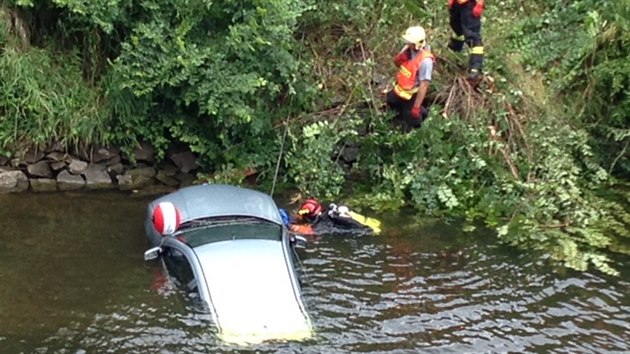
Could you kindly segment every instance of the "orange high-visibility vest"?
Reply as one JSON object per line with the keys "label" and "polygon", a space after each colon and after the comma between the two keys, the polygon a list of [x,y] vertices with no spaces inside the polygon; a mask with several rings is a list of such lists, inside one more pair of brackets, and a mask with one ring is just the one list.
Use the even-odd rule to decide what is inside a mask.
{"label": "orange high-visibility vest", "polygon": [[412,59],[405,62],[400,65],[399,70],[396,77],[396,81],[394,85],[394,92],[401,98],[407,100],[411,99],[412,95],[418,91],[418,87],[416,87],[416,82],[418,71],[423,60],[429,58],[435,61],[435,56],[428,50],[422,49],[419,54]]}
{"label": "orange high-visibility vest", "polygon": [[[456,1],[457,1],[458,4],[464,4],[468,2],[469,0],[448,0],[448,7],[451,8],[455,2]],[[478,3],[482,3],[483,5],[484,0],[477,0]]]}
{"label": "orange high-visibility vest", "polygon": [[468,0],[448,0],[448,6],[449,8],[452,7],[455,2],[456,1],[457,1],[457,3],[461,5],[462,4],[466,3]]}

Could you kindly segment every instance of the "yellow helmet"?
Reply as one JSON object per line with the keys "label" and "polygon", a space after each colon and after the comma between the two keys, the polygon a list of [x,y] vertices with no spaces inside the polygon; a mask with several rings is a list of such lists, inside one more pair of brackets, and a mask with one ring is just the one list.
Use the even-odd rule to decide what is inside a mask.
{"label": "yellow helmet", "polygon": [[412,26],[407,28],[401,37],[408,43],[412,43],[416,45],[416,47],[422,47],[424,42],[426,38],[426,34],[424,28],[420,26]]}

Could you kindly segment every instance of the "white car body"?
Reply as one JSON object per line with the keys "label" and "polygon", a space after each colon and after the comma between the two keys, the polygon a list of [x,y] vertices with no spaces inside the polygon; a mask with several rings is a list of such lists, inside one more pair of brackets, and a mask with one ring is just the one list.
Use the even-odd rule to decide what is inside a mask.
{"label": "white car body", "polygon": [[[283,224],[276,205],[269,195],[253,190],[226,185],[202,185],[185,188],[160,198],[150,203],[145,228],[148,237],[154,247],[153,253],[161,255],[165,262],[174,264],[189,289],[197,292],[208,308],[217,326],[220,338],[227,342],[242,344],[257,343],[270,340],[302,340],[312,337],[313,331],[310,319],[303,304],[291,238]],[[163,236],[158,233],[151,220],[153,208],[162,201],[170,201],[180,210],[182,221],[180,228],[173,235]]]}

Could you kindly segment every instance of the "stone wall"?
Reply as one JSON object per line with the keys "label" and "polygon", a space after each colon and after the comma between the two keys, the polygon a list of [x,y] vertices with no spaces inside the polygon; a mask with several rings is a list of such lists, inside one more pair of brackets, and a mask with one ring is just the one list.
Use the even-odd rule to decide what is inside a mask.
{"label": "stone wall", "polygon": [[21,192],[26,191],[43,192],[86,189],[90,190],[105,189],[117,189],[125,191],[137,190],[159,185],[175,188],[187,186],[194,182],[197,165],[196,157],[189,151],[172,149],[161,163],[156,163],[154,150],[149,144],[143,143],[137,147],[132,157],[125,154],[117,147],[96,147],[83,154],[72,154],[53,147],[48,149],[25,151],[12,158],[0,157],[0,192]]}

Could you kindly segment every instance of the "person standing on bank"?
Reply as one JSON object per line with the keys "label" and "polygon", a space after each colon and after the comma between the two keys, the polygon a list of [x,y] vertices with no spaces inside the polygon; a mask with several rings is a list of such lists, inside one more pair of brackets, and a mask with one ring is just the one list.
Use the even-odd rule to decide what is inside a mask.
{"label": "person standing on bank", "polygon": [[469,57],[468,79],[475,82],[481,80],[483,73],[484,49],[481,34],[481,19],[485,6],[484,0],[448,0],[449,16],[450,26],[454,33],[449,42],[448,48],[455,52],[461,52],[465,43],[469,46],[470,50]]}
{"label": "person standing on bank", "polygon": [[397,112],[396,119],[402,121],[406,125],[405,130],[408,131],[412,128],[419,128],[428,115],[428,108],[423,106],[429,86],[431,78],[435,56],[431,53],[430,48],[426,43],[426,34],[424,28],[420,26],[411,26],[403,33],[402,37],[406,44],[393,60],[398,69],[393,89],[387,93],[386,101],[389,107]]}

